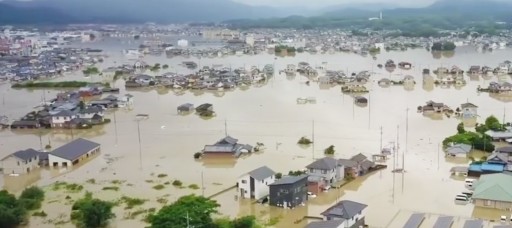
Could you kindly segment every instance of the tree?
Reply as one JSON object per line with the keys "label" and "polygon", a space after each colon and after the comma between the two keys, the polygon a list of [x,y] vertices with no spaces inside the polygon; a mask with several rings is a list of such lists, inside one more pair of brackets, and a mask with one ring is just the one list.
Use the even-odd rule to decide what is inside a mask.
{"label": "tree", "polygon": [[256,225],[256,217],[254,216],[245,216],[233,220],[232,223],[232,227],[235,228],[254,228]]}
{"label": "tree", "polygon": [[452,42],[446,42],[444,43],[443,44],[443,51],[452,51],[456,49],[456,45]]}
{"label": "tree", "polygon": [[442,43],[440,42],[437,42],[433,43],[433,44],[431,48],[432,51],[441,51],[443,47]]}
{"label": "tree", "polygon": [[16,227],[24,221],[27,212],[15,197],[15,196],[9,193],[5,189],[0,192],[0,227],[5,228],[12,228]]}
{"label": "tree", "polygon": [[464,126],[464,125],[462,122],[457,125],[457,130],[458,134],[462,134],[466,132]]}
{"label": "tree", "polygon": [[324,150],[324,154],[329,155],[333,155],[335,152],[334,146],[332,145],[330,146]]}
{"label": "tree", "polygon": [[170,205],[165,206],[159,210],[156,214],[149,217],[149,219],[152,228],[182,227],[187,227],[188,225],[192,227],[212,227],[214,224],[211,215],[217,213],[217,209],[220,205],[216,201],[208,199],[202,196],[189,195],[179,198],[177,201]]}
{"label": "tree", "polygon": [[115,217],[115,213],[112,213],[112,209],[114,205],[111,202],[103,201],[99,199],[94,199],[90,193],[86,193],[86,196],[73,204],[72,209],[73,210],[71,216],[72,220],[76,220],[78,226],[86,228],[94,228],[103,227],[107,226],[110,219]]}
{"label": "tree", "polygon": [[502,130],[502,126],[499,121],[495,116],[491,115],[485,121],[485,123],[486,127],[492,130],[497,131]]}
{"label": "tree", "polygon": [[169,65],[167,64],[165,64],[161,67],[164,69],[170,68],[169,67]]}
{"label": "tree", "polygon": [[85,102],[84,101],[80,101],[78,105],[78,106],[80,110],[84,110],[86,105],[85,106]]}
{"label": "tree", "polygon": [[281,179],[282,177],[282,173],[276,173],[275,176],[276,179]]}
{"label": "tree", "polygon": [[29,210],[33,210],[38,209],[41,207],[41,203],[44,199],[44,191],[38,187],[37,186],[33,186],[26,189],[22,192],[19,198],[19,202],[25,209]]}

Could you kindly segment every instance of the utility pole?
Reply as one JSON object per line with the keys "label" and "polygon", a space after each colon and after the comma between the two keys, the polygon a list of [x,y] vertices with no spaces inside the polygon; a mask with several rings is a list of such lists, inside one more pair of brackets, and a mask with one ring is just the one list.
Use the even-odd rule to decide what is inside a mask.
{"label": "utility pole", "polygon": [[227,120],[225,120],[224,124],[225,132],[225,136],[228,136],[227,127]]}
{"label": "utility pole", "polygon": [[506,111],[506,107],[504,107],[503,115],[502,124],[505,125],[505,121]]}
{"label": "utility pole", "polygon": [[440,149],[441,147],[439,142],[438,144],[438,148],[437,163],[437,167],[439,171],[440,168]]}
{"label": "utility pole", "polygon": [[140,125],[140,120],[137,120],[137,128],[138,134],[139,150],[139,158],[140,168],[142,171],[142,151],[141,142]]}
{"label": "utility pole", "polygon": [[204,198],[204,193],[205,189],[204,184],[204,173],[205,172],[201,171],[201,183],[202,195]]}
{"label": "utility pole", "polygon": [[380,152],[382,152],[383,147],[382,143],[383,137],[383,129],[381,125],[380,130]]}
{"label": "utility pole", "polygon": [[314,161],[315,158],[315,130],[314,132],[315,128],[315,123],[313,119],[312,124],[312,142],[313,140],[312,147],[312,157]]}
{"label": "utility pole", "polygon": [[[397,144],[396,149],[396,151],[395,151],[397,154],[398,155],[398,152],[400,148],[399,145],[399,125],[397,125],[397,141],[396,146]],[[398,164],[398,156],[396,156],[395,155],[397,162]]]}
{"label": "utility pole", "polygon": [[42,141],[42,134],[43,133],[39,132],[39,138],[41,151],[44,151],[44,149]]}
{"label": "utility pole", "polygon": [[115,145],[119,144],[118,143],[118,132],[117,127],[116,114],[116,110],[114,110],[113,117],[114,115],[114,119],[115,133]]}
{"label": "utility pole", "polygon": [[368,102],[368,107],[369,111],[368,118],[368,129],[370,129],[371,123],[371,93],[369,93]]}
{"label": "utility pole", "polygon": [[408,123],[408,116],[409,108],[407,108],[406,111],[406,127],[405,144],[405,150],[402,154],[402,171],[405,171],[405,153],[408,152],[408,128],[409,130]]}

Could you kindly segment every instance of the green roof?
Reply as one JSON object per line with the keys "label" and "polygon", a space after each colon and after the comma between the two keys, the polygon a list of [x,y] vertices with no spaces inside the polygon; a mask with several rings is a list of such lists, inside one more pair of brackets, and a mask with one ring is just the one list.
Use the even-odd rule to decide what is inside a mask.
{"label": "green roof", "polygon": [[493,174],[482,175],[479,180],[475,183],[474,187],[474,191],[473,198],[476,199],[493,200],[497,201],[512,202],[512,175],[505,174],[501,173]]}

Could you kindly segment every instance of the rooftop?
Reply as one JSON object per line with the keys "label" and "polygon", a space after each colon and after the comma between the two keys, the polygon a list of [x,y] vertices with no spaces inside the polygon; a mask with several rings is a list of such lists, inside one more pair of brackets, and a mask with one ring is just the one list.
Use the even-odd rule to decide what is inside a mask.
{"label": "rooftop", "polygon": [[262,166],[262,167],[256,169],[249,172],[248,174],[252,177],[257,180],[263,180],[274,175],[275,173],[275,172],[266,166]]}
{"label": "rooftop", "polygon": [[353,201],[347,200],[343,200],[329,208],[325,211],[321,213],[324,216],[332,216],[345,219],[350,219],[367,207],[367,205]]}
{"label": "rooftop", "polygon": [[307,179],[308,176],[306,175],[303,175],[299,176],[284,176],[280,179],[271,184],[269,184],[269,186],[282,185],[293,184],[304,179]]}
{"label": "rooftop", "polygon": [[331,157],[326,157],[319,159],[306,166],[306,168],[310,169],[327,170],[331,170],[335,169],[338,164],[338,161],[335,159]]}
{"label": "rooftop", "polygon": [[20,159],[21,160],[26,161],[33,158],[38,156],[39,154],[39,152],[33,149],[25,149],[27,150],[22,150],[15,152],[10,155],[9,155],[2,159],[3,160],[11,156],[13,156]]}
{"label": "rooftop", "polygon": [[315,221],[308,224],[305,228],[333,228],[341,226],[341,224],[345,221],[340,219],[340,220],[319,221]]}
{"label": "rooftop", "polygon": [[92,150],[96,148],[100,147],[100,144],[81,138],[79,138],[75,140],[58,148],[54,150],[49,154],[51,154],[58,157],[72,161],[73,161]]}
{"label": "rooftop", "polygon": [[512,202],[512,176],[507,174],[499,173],[494,174],[490,174],[482,175],[478,181],[474,185],[474,191],[473,198],[477,199],[492,200],[507,202]]}

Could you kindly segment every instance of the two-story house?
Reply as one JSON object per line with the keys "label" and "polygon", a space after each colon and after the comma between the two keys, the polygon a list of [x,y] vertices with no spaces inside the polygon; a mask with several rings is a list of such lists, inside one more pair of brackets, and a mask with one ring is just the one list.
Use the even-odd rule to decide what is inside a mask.
{"label": "two-story house", "polygon": [[67,110],[63,110],[51,116],[51,127],[54,128],[60,128],[65,127],[65,124],[73,119],[78,118],[78,116],[75,112]]}
{"label": "two-story house", "polygon": [[104,115],[104,111],[102,107],[98,106],[89,106],[91,107],[87,107],[79,111],[78,114],[79,118],[86,119],[91,119],[96,115],[102,116]]}
{"label": "two-story house", "polygon": [[2,169],[4,174],[26,174],[39,167],[39,154],[41,153],[33,149],[29,149],[25,150],[21,150],[13,153],[9,155],[1,160]]}
{"label": "two-story house", "polygon": [[268,195],[269,193],[269,184],[275,183],[275,172],[266,166],[263,166],[254,170],[253,170],[248,173],[243,175],[239,178],[237,183],[239,195],[241,198],[260,199]]}
{"label": "two-story house", "polygon": [[343,179],[345,174],[344,173],[344,167],[338,163],[337,159],[330,157],[324,157],[313,162],[307,166],[308,182],[308,190],[314,194],[318,194],[322,190],[329,189],[332,184]]}
{"label": "two-story house", "polygon": [[347,200],[343,200],[329,208],[320,214],[325,218],[323,219],[327,221],[336,220],[342,220],[343,222],[342,227],[347,228],[355,228],[364,227],[365,223],[364,209],[368,206],[354,201]]}
{"label": "two-story house", "polygon": [[269,205],[278,207],[289,208],[293,208],[304,204],[307,200],[307,181],[308,175],[303,175],[299,176],[285,176],[280,179],[269,185]]}
{"label": "two-story house", "polygon": [[478,116],[477,110],[478,108],[479,107],[471,103],[463,103],[465,104],[461,104],[461,110],[463,119],[464,118],[474,118]]}

